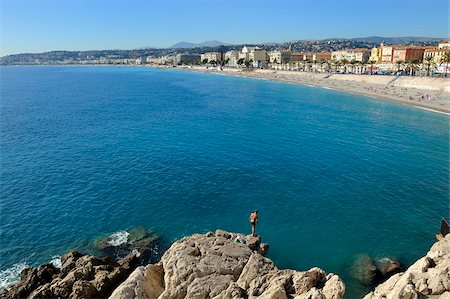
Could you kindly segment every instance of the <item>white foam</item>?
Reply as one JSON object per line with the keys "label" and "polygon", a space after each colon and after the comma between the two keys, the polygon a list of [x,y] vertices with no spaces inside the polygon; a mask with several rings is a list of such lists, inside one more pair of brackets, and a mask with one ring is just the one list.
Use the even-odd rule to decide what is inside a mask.
{"label": "white foam", "polygon": [[128,237],[130,234],[126,231],[120,231],[113,233],[109,238],[111,239],[106,243],[112,246],[119,246],[128,242]]}
{"label": "white foam", "polygon": [[324,86],[321,87],[328,90],[334,90],[335,92],[336,89]]}
{"label": "white foam", "polygon": [[62,256],[56,255],[51,257],[53,258],[50,260],[50,264],[51,264],[57,268],[61,269],[62,266],[61,257]]}
{"label": "white foam", "polygon": [[133,248],[132,253],[136,255],[136,257],[140,257],[141,253],[136,249],[134,249]]}
{"label": "white foam", "polygon": [[3,270],[0,271],[0,290],[5,288],[9,286],[15,282],[19,280],[21,271],[29,267],[26,263],[22,262],[23,263],[17,263],[15,264],[11,267],[7,269]]}

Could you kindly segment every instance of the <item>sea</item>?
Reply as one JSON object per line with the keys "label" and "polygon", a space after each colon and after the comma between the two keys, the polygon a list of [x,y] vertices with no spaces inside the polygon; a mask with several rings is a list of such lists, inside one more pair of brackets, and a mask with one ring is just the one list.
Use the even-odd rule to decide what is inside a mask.
{"label": "sea", "polygon": [[354,274],[354,261],[363,254],[375,259],[396,258],[406,267],[426,253],[435,240],[441,217],[449,216],[449,116],[389,102],[312,86],[170,69],[165,70],[142,67],[102,66],[0,66],[0,143],[1,157],[0,224],[0,288],[15,280],[22,268],[52,261],[57,264],[59,256],[102,235],[118,235],[131,227],[143,226],[159,234],[168,244],[183,236],[222,229],[250,234],[249,214],[255,209],[260,210],[257,232],[270,247],[268,256],[281,268],[305,270],[316,266],[341,276],[346,282],[346,298],[360,298],[371,289],[357,281]]}

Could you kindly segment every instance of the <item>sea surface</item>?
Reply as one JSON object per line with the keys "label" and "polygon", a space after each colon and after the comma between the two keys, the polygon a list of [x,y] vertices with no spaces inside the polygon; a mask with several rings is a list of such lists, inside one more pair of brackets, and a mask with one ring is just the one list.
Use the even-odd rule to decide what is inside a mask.
{"label": "sea surface", "polygon": [[407,266],[426,253],[435,240],[441,218],[449,213],[449,116],[387,102],[315,87],[220,75],[134,67],[43,67],[0,67],[0,140],[1,159],[0,238],[0,276],[2,285],[15,278],[20,269],[49,261],[87,240],[119,232],[137,225],[152,229],[169,242],[193,233],[221,229],[250,233],[248,217],[252,209],[259,209],[260,221],[256,231],[270,246],[269,255],[279,267],[303,270],[316,266],[341,275],[346,282],[348,298],[360,297],[370,289],[358,284],[352,277],[352,264],[359,254],[368,254],[374,258],[397,257]]}

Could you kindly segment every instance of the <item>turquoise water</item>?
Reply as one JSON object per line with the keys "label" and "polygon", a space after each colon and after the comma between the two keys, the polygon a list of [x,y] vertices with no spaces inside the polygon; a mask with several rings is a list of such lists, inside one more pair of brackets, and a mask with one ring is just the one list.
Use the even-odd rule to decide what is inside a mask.
{"label": "turquoise water", "polygon": [[350,268],[355,256],[364,252],[374,257],[395,256],[407,265],[424,254],[433,242],[440,218],[449,212],[449,116],[324,89],[269,81],[179,71],[121,67],[1,67],[1,128],[1,214],[0,267],[2,275],[21,264],[36,265],[64,253],[76,244],[103,234],[109,234],[138,225],[149,227],[171,242],[184,235],[220,228],[233,231],[250,232],[248,214],[257,207],[260,212],[259,233],[270,246],[269,256],[282,268],[306,269],[315,266],[340,274],[346,280],[348,297],[359,297],[368,290],[351,279]]}

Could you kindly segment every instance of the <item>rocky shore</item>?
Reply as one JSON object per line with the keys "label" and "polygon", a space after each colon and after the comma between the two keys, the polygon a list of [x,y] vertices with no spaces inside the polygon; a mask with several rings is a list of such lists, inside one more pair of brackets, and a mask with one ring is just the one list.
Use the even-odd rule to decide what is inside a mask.
{"label": "rocky shore", "polygon": [[132,253],[117,262],[110,257],[99,258],[88,255],[83,255],[77,252],[72,252],[65,255],[61,258],[61,268],[59,269],[51,264],[44,264],[36,268],[28,268],[23,270],[21,274],[21,280],[16,284],[10,288],[0,293],[0,298],[28,298],[32,299],[36,298],[104,298],[110,295],[112,291],[123,281],[124,281],[137,266],[137,258],[136,254]]}
{"label": "rocky shore", "polygon": [[[319,268],[313,268],[306,271],[284,270],[277,268],[271,260],[265,257],[269,248],[268,244],[262,243],[260,237],[254,237],[218,230],[214,233],[197,234],[180,239],[171,245],[158,262],[141,265],[138,252],[134,251],[117,261],[110,257],[99,258],[74,252],[64,255],[61,259],[61,267],[57,268],[51,264],[45,264],[38,267],[25,269],[21,274],[21,281],[0,293],[0,298],[140,298],[144,299],[211,298],[219,299],[223,298],[324,299],[338,299],[344,297],[345,287],[344,282],[335,274],[325,272]],[[377,299],[450,298],[450,234],[444,239],[435,243],[427,254],[403,272],[395,274],[366,295],[363,299]],[[374,279],[377,271],[392,272],[399,268],[395,263],[389,262],[380,270],[373,266],[374,271],[367,275],[368,281]],[[364,264],[372,263],[366,256],[357,261]],[[148,238],[148,233],[141,233],[142,240]]]}
{"label": "rocky shore", "polygon": [[233,233],[218,230],[214,233],[198,234],[184,238],[174,243],[164,255],[159,263],[137,268],[124,283],[119,286],[111,295],[110,299],[128,298],[164,299],[173,298],[275,298],[279,299],[288,298],[312,298],[335,299],[342,298],[345,290],[344,284],[338,276],[332,273],[328,274],[318,268],[313,268],[307,271],[281,270],[276,267],[272,261],[264,256],[267,252],[269,246],[261,242],[260,237],[243,236]]}
{"label": "rocky shore", "polygon": [[442,240],[435,243],[427,254],[412,265],[404,272],[396,274],[383,283],[377,286],[375,290],[366,295],[363,299],[404,299],[427,298],[450,298],[450,233]]}

